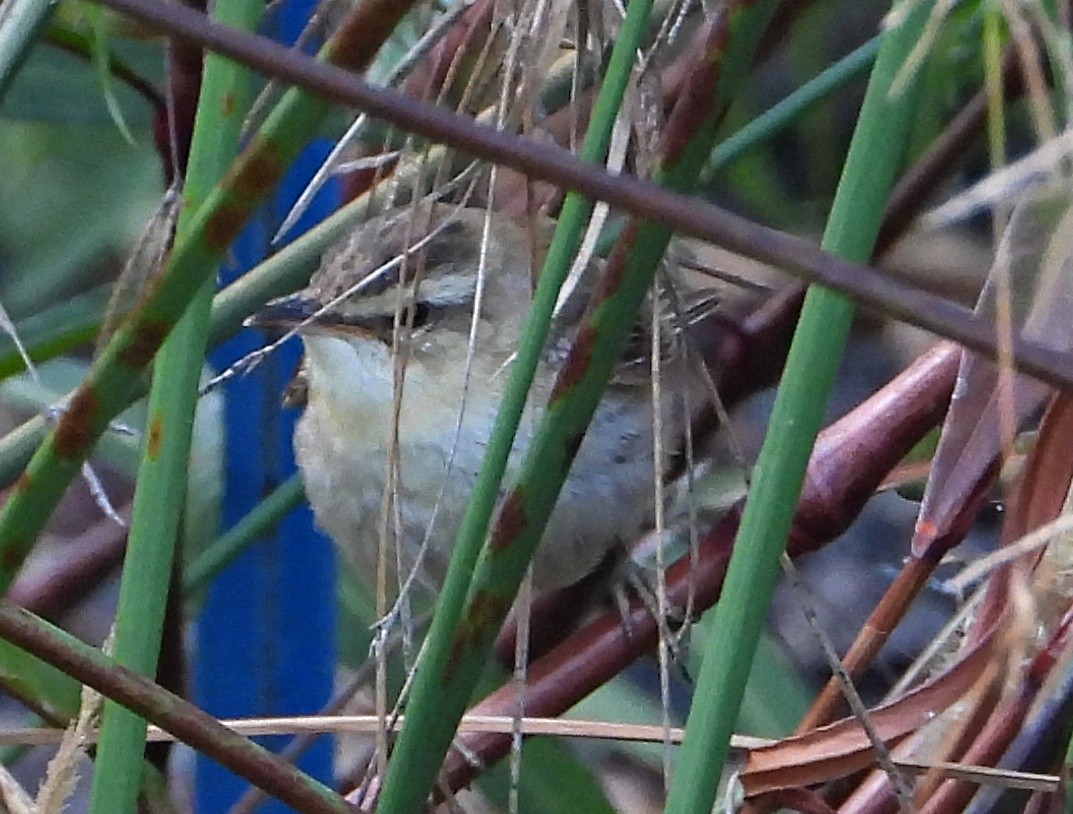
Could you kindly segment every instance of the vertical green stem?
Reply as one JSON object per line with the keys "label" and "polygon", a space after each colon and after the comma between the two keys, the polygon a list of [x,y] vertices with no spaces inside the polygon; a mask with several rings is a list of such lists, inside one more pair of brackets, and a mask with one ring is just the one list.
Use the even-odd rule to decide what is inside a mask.
{"label": "vertical green stem", "polygon": [[[423,805],[457,722],[442,715],[441,699],[428,703],[439,691],[431,685],[429,677],[439,672],[459,623],[481,547],[486,538],[493,509],[528,394],[545,343],[558,294],[593,204],[577,193],[568,194],[538,282],[521,341],[497,415],[478,477],[463,519],[427,642],[424,666],[420,665],[414,701],[407,713],[409,721],[424,715],[439,719],[435,738],[422,723],[405,726],[392,756],[379,808],[388,813],[414,811]],[[631,72],[635,53],[651,13],[652,0],[630,0],[625,18],[610,57],[608,71],[597,98],[581,150],[581,157],[592,162],[603,162]],[[452,704],[461,712],[470,694],[464,691]]]}
{"label": "vertical green stem", "polygon": [[[184,503],[191,432],[209,327],[214,281],[211,275],[199,288],[190,305],[162,347],[154,368],[142,461],[140,465],[116,621],[114,655],[119,663],[149,678],[156,669],[180,514]],[[181,236],[188,229],[189,213],[194,212],[235,155],[250,76],[247,70],[210,53],[206,58],[185,189],[184,209],[176,233]],[[135,810],[140,777],[146,721],[115,702],[107,701],[90,799],[90,814],[124,814]],[[262,12],[256,0],[219,0],[214,11],[218,21],[253,31]]]}
{"label": "vertical green stem", "polygon": [[[1006,163],[1004,92],[1002,73],[1002,11],[992,4],[986,7],[983,12],[983,52],[985,76],[984,84],[988,100],[987,123],[988,150],[991,167],[996,170]],[[993,238],[996,246],[1004,229],[1007,212],[1000,208],[992,210]]]}
{"label": "vertical green stem", "polygon": [[[669,814],[707,814],[711,812],[748,674],[778,573],[778,559],[785,545],[809,455],[819,428],[853,313],[852,303],[837,293],[813,286],[808,293],[778,393],[726,577],[722,597],[717,608],[665,811]],[[891,98],[890,87],[919,36],[931,7],[921,2],[899,27],[886,33],[876,61],[823,240],[824,249],[859,263],[868,260],[895,175],[902,162],[918,85],[915,76],[900,96]]]}

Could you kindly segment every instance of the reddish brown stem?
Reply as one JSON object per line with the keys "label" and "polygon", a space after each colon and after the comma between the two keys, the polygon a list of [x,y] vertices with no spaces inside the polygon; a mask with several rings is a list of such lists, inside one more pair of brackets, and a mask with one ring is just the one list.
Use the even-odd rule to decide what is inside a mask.
{"label": "reddish brown stem", "polygon": [[[169,89],[164,107],[156,112],[153,119],[153,139],[162,163],[165,184],[170,185],[177,177],[184,178],[192,136],[194,120],[200,91],[203,59],[201,49],[184,40],[174,39],[169,42],[168,55],[168,77]],[[184,5],[205,14],[206,10],[206,0],[184,0]]]}
{"label": "reddish brown stem", "polygon": [[[122,562],[127,532],[110,519],[104,519],[95,524],[66,546],[62,557],[45,569],[24,571],[14,583],[8,595],[11,602],[51,621],[59,619],[111,574]],[[129,507],[120,510],[120,516],[129,517]]]}
{"label": "reddish brown stem", "polygon": [[[908,561],[888,588],[882,599],[864,623],[851,647],[842,660],[842,669],[851,678],[860,674],[871,662],[932,574],[935,564],[914,558]],[[810,731],[835,718],[844,706],[842,684],[832,676],[827,682],[795,730],[798,734]]]}

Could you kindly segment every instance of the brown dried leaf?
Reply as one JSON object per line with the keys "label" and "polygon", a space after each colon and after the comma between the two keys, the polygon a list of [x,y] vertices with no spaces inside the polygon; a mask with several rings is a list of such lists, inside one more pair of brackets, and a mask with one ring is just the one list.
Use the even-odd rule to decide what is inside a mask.
{"label": "brown dried leaf", "polygon": [[[1051,393],[1050,388],[1029,377],[1013,374],[1006,368],[972,354],[965,354],[922,504],[912,547],[913,556],[937,560],[951,544],[956,543],[997,472],[1003,448],[1011,443],[1013,432],[1037,411]],[[995,260],[976,312],[1055,350],[1068,351],[1073,343],[1073,324],[1067,319],[1073,299],[1073,213],[1068,194],[1049,194],[1022,201],[1015,210],[998,249]]]}
{"label": "brown dried leaf", "polygon": [[[873,764],[875,759],[873,747],[859,721],[849,717],[808,733],[783,739],[774,744],[749,751],[740,778],[748,797],[774,790],[808,786],[845,776]],[[992,640],[989,636],[969,650],[947,671],[904,696],[871,712],[871,724],[883,742],[890,746],[922,726],[959,699],[974,683],[990,657]]]}

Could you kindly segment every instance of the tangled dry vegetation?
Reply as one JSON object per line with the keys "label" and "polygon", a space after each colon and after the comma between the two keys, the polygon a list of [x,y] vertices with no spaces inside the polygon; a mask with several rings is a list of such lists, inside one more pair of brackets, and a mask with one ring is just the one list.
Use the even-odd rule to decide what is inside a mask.
{"label": "tangled dry vegetation", "polygon": [[[5,752],[0,795],[10,811],[58,812],[83,771],[90,812],[174,811],[193,785],[185,762],[146,744],[140,716],[252,784],[235,810],[251,810],[265,793],[300,811],[418,811],[430,796],[447,810],[704,812],[716,805],[749,812],[1052,811],[1067,802],[1073,588],[1070,581],[1071,409],[1069,110],[1073,109],[1070,9],[1064,0],[841,2],[576,0],[324,1],[300,39],[322,45],[317,61],[238,31],[295,11],[231,0],[204,7],[130,0],[63,0],[54,14],[40,3],[7,0],[0,10],[0,156],[14,185],[1,189],[0,268],[0,474],[6,487],[0,512],[0,683],[12,700],[6,743],[44,743],[71,726],[36,803],[21,749]],[[221,662],[209,661],[219,596],[248,589],[225,568],[263,537],[295,558],[282,571],[304,574],[307,541],[279,519],[304,499],[280,434],[276,345],[257,351],[242,321],[272,299],[304,285],[325,248],[378,211],[438,202],[493,210],[536,231],[550,218],[563,245],[527,258],[536,285],[591,265],[604,273],[565,366],[554,396],[571,404],[538,437],[502,512],[474,522],[472,558],[447,577],[446,587],[396,605],[397,584],[370,593],[342,577],[339,654],[269,595],[270,623]],[[491,551],[540,537],[540,522],[512,498],[559,488],[551,464],[570,458],[603,386],[580,362],[619,357],[649,286],[673,304],[674,273],[719,292],[690,316],[693,350],[707,362],[719,400],[690,430],[677,501],[635,547],[635,559],[657,561],[650,587],[606,607],[598,578],[533,599],[530,611],[505,619],[528,560],[485,555],[468,585],[491,522]],[[216,710],[202,677],[227,675],[247,651],[347,669],[329,711],[357,716],[233,724],[244,733],[295,732],[372,732],[345,742],[333,766],[340,795],[227,731],[183,696]],[[284,211],[257,210],[308,140],[334,145]],[[112,623],[110,577],[122,571],[111,644],[92,648],[41,620],[45,617],[98,642]],[[293,226],[325,215],[314,199],[327,184],[347,203],[297,239]],[[253,260],[231,245],[248,218],[263,226]],[[228,793],[200,784],[197,811],[226,810]],[[851,363],[836,371],[856,304],[866,309],[848,337]],[[779,388],[766,444],[759,438],[772,385]],[[761,629],[778,575],[785,582],[767,633]],[[226,59],[200,57],[201,45],[257,69],[247,76]],[[800,613],[807,620],[788,647],[777,638]],[[97,707],[83,683],[107,698],[97,750]],[[335,605],[331,581],[302,599]],[[198,626],[198,652],[184,650],[186,626]],[[820,429],[833,380],[837,414]],[[323,704],[324,681],[301,704]],[[243,443],[234,427],[258,429]]]}

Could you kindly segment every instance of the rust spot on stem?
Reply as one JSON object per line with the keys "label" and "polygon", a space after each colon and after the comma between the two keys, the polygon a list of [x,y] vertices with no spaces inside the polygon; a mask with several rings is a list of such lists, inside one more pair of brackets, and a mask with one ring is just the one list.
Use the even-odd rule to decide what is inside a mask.
{"label": "rust spot on stem", "polygon": [[88,446],[94,441],[93,423],[98,411],[98,400],[94,387],[84,384],[75,394],[67,408],[64,412],[55,431],[53,445],[56,455],[71,460],[82,460],[88,453]]}
{"label": "rust spot on stem", "polygon": [[223,184],[224,188],[229,190],[229,195],[251,201],[258,201],[272,190],[282,175],[284,168],[284,163],[274,146],[262,139],[257,139],[248,147],[235,170],[224,179]]}
{"label": "rust spot on stem", "polygon": [[491,629],[498,625],[499,621],[506,613],[509,607],[509,602],[492,592],[485,590],[477,592],[472,598],[469,611],[464,624],[468,625],[475,643]]}
{"label": "rust spot on stem", "polygon": [[493,552],[509,547],[525,527],[527,523],[527,519],[520,490],[516,487],[509,494],[499,510],[491,536],[490,545]]}
{"label": "rust spot on stem", "polygon": [[638,239],[640,224],[636,219],[631,219],[623,230],[608,259],[604,271],[597,284],[595,291],[595,300],[597,304],[606,299],[617,291],[626,275],[630,254]]}
{"label": "rust spot on stem", "polygon": [[226,203],[220,206],[206,222],[204,228],[204,238],[208,248],[217,253],[223,253],[228,249],[244,224],[249,214],[247,207]]}
{"label": "rust spot on stem", "polygon": [[470,602],[466,616],[462,619],[451,645],[444,669],[443,679],[446,684],[452,680],[461,662],[469,651],[476,647],[484,637],[490,636],[507,612],[510,603],[494,593],[485,590],[476,592]]}
{"label": "rust spot on stem", "polygon": [[395,0],[378,0],[361,4],[347,18],[332,37],[327,46],[329,62],[356,72],[363,72],[371,62],[383,43],[393,32],[398,22],[414,3]]}
{"label": "rust spot on stem", "polygon": [[593,347],[596,341],[596,334],[589,322],[585,320],[575,338],[567,358],[555,381],[554,387],[548,401],[549,408],[554,405],[556,401],[573,389],[589,370]]}
{"label": "rust spot on stem", "polygon": [[164,321],[156,319],[142,318],[134,326],[133,335],[128,343],[120,352],[118,357],[120,362],[130,368],[138,370],[147,366],[166,337],[169,327]]}
{"label": "rust spot on stem", "polygon": [[262,139],[257,139],[249,145],[234,168],[220,183],[225,197],[205,223],[204,232],[206,245],[214,252],[221,253],[227,250],[255,207],[274,187],[282,175],[285,164],[276,147]]}
{"label": "rust spot on stem", "polygon": [[163,433],[163,419],[158,411],[151,420],[149,425],[146,444],[146,454],[150,460],[155,461],[159,454]]}
{"label": "rust spot on stem", "polygon": [[23,470],[17,479],[13,487],[14,491],[18,493],[27,490],[32,482],[32,479],[27,470]]}

